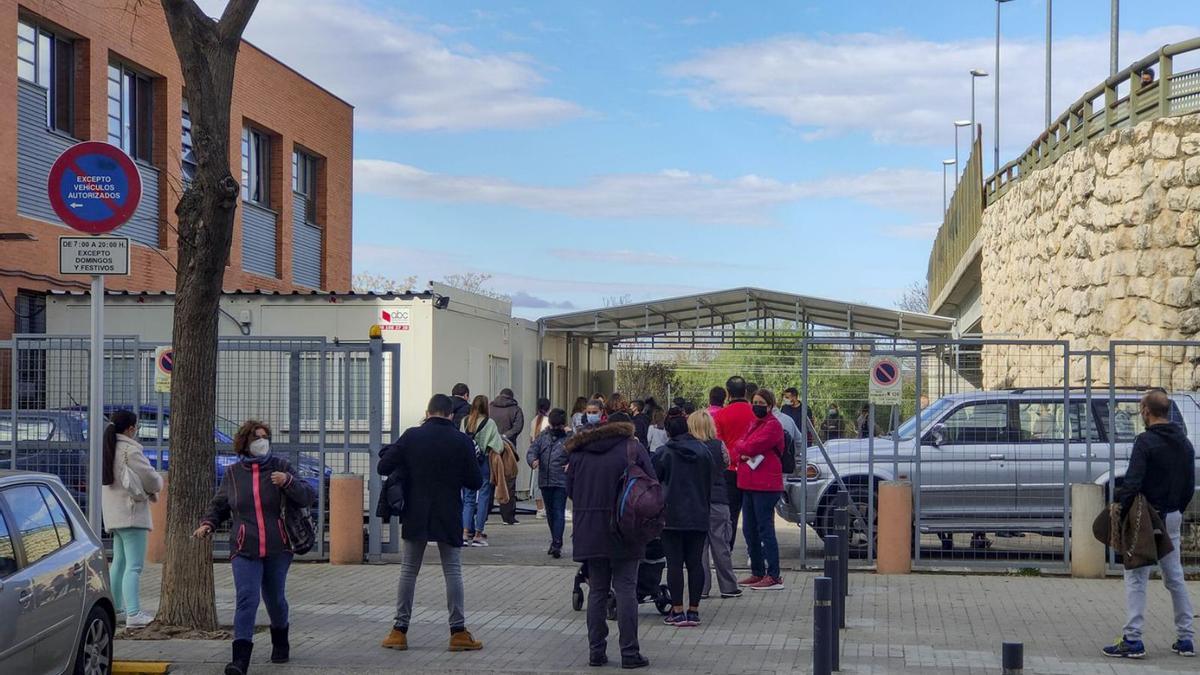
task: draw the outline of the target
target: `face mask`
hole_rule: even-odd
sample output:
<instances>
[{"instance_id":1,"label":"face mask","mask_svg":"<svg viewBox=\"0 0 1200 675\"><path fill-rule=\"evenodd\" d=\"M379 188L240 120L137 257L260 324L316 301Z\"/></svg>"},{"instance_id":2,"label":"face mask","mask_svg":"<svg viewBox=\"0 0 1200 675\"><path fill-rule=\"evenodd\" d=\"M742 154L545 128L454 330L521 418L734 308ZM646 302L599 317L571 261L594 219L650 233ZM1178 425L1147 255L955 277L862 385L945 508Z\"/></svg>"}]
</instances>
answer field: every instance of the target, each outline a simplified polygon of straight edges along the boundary
<instances>
[{"instance_id":1,"label":"face mask","mask_svg":"<svg viewBox=\"0 0 1200 675\"><path fill-rule=\"evenodd\" d=\"M586 413L586 419L589 424L599 424L601 420L601 414L597 413Z\"/></svg>"},{"instance_id":2,"label":"face mask","mask_svg":"<svg viewBox=\"0 0 1200 675\"><path fill-rule=\"evenodd\" d=\"M768 406L759 404L754 404L752 408L754 414L757 418L762 419L766 417L769 411Z\"/></svg>"},{"instance_id":3,"label":"face mask","mask_svg":"<svg viewBox=\"0 0 1200 675\"><path fill-rule=\"evenodd\" d=\"M832 408L828 410L828 414L832 416L832 415L836 415L838 411L836 409L832 409Z\"/></svg>"},{"instance_id":4,"label":"face mask","mask_svg":"<svg viewBox=\"0 0 1200 675\"><path fill-rule=\"evenodd\" d=\"M268 439L260 438L250 442L248 449L250 454L254 457L260 458L266 456L270 451L270 443Z\"/></svg>"}]
</instances>

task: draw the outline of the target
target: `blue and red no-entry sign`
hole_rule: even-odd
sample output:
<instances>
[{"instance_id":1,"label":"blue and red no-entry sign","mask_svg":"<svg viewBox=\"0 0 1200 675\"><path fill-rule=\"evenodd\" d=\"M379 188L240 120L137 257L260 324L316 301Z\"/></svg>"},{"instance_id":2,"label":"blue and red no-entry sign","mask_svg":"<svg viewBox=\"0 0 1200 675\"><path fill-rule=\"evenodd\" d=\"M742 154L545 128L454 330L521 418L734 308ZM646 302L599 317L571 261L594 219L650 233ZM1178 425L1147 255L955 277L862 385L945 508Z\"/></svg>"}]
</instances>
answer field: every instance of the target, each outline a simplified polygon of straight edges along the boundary
<instances>
[{"instance_id":1,"label":"blue and red no-entry sign","mask_svg":"<svg viewBox=\"0 0 1200 675\"><path fill-rule=\"evenodd\" d=\"M136 165L129 156L118 147L103 142L85 141L70 147L60 155L51 168L48 180L48 193L50 204L63 223L76 230L93 235L110 232L126 222L132 217L140 201L142 190L141 177Z\"/></svg>"}]
</instances>

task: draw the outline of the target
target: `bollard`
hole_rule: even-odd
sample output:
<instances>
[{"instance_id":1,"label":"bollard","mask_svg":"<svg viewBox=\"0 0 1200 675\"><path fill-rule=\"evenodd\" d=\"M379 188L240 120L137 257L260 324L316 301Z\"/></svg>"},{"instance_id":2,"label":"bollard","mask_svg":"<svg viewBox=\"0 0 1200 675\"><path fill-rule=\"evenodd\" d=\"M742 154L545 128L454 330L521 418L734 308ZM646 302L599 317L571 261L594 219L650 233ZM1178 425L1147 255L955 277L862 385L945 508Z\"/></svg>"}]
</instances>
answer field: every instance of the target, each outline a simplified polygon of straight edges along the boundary
<instances>
[{"instance_id":1,"label":"bollard","mask_svg":"<svg viewBox=\"0 0 1200 675\"><path fill-rule=\"evenodd\" d=\"M1003 675L1023 675L1023 643L1015 643L1005 642L1002 646L1002 669Z\"/></svg>"},{"instance_id":2,"label":"bollard","mask_svg":"<svg viewBox=\"0 0 1200 675\"><path fill-rule=\"evenodd\" d=\"M330 510L329 521L329 563L334 564L361 564L363 560L363 477L356 474L336 474L331 477L329 493Z\"/></svg>"},{"instance_id":3,"label":"bollard","mask_svg":"<svg viewBox=\"0 0 1200 675\"><path fill-rule=\"evenodd\" d=\"M830 639L831 649L831 668L835 671L840 671L840 642L839 629L845 600L840 593L840 557L837 552L840 548L838 535L827 535L825 542L824 576L831 580L831 592L832 596L831 613L832 635Z\"/></svg>"},{"instance_id":4,"label":"bollard","mask_svg":"<svg viewBox=\"0 0 1200 675\"><path fill-rule=\"evenodd\" d=\"M161 563L165 561L166 551L168 476L167 472L159 472L164 488L156 495L156 501L150 503L150 509L153 527L149 533L147 540L146 562L153 563Z\"/></svg>"},{"instance_id":5,"label":"bollard","mask_svg":"<svg viewBox=\"0 0 1200 675\"><path fill-rule=\"evenodd\" d=\"M912 484L908 481L887 481L880 484L876 512L878 516L876 569L878 574L910 574L912 567Z\"/></svg>"},{"instance_id":6,"label":"bollard","mask_svg":"<svg viewBox=\"0 0 1200 675\"><path fill-rule=\"evenodd\" d=\"M1105 509L1104 490L1103 486L1092 484L1071 484L1070 533L1070 575L1075 578L1104 578L1106 573L1106 546L1091 535L1091 525L1095 518Z\"/></svg>"},{"instance_id":7,"label":"bollard","mask_svg":"<svg viewBox=\"0 0 1200 675\"><path fill-rule=\"evenodd\" d=\"M849 511L843 507L839 507L835 512L835 528L839 535L840 548L838 552L840 559L841 582L839 588L843 598L848 597L849 538Z\"/></svg>"},{"instance_id":8,"label":"bollard","mask_svg":"<svg viewBox=\"0 0 1200 675\"><path fill-rule=\"evenodd\" d=\"M813 656L813 675L830 675L832 671L832 641L834 632L832 616L832 601L834 597L831 577L817 577L814 582Z\"/></svg>"}]
</instances>

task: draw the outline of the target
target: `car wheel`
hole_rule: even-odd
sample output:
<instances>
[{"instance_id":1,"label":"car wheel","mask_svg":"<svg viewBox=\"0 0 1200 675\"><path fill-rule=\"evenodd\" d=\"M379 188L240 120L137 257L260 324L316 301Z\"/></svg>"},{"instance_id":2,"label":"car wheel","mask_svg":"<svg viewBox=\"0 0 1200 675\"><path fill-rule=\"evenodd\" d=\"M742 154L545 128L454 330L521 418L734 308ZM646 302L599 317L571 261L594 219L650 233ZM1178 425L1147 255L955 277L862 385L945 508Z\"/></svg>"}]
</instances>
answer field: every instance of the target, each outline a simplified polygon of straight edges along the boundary
<instances>
[{"instance_id":1,"label":"car wheel","mask_svg":"<svg viewBox=\"0 0 1200 675\"><path fill-rule=\"evenodd\" d=\"M877 537L878 531L877 513L871 513L869 507L870 487L865 483L847 483L846 487L850 497L851 504L857 508L860 517L856 517L852 508L850 512L849 543L850 551L864 554L867 550L868 538L872 529ZM836 534L834 519L834 511L836 507L836 494L827 494L822 501L818 511L816 530L822 539L831 534ZM868 528L867 519L868 515L874 518L875 528Z\"/></svg>"},{"instance_id":2,"label":"car wheel","mask_svg":"<svg viewBox=\"0 0 1200 675\"><path fill-rule=\"evenodd\" d=\"M86 619L77 650L74 671L75 675L108 675L112 671L113 651L113 623L107 612L97 606L92 608Z\"/></svg>"}]
</instances>

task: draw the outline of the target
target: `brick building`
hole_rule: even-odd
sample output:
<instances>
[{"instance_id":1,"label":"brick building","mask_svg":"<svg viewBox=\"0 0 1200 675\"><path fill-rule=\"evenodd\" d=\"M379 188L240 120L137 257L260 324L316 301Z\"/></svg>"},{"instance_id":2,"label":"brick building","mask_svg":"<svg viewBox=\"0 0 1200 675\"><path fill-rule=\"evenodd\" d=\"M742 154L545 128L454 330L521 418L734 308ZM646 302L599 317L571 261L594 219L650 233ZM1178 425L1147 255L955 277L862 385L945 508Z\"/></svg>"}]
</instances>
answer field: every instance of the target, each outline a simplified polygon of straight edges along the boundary
<instances>
[{"instance_id":1,"label":"brick building","mask_svg":"<svg viewBox=\"0 0 1200 675\"><path fill-rule=\"evenodd\" d=\"M16 61L16 68L0 78L0 292L0 340L16 332L44 331L44 293L53 289L78 290L87 288L87 278L58 275L58 236L74 233L59 223L46 197L47 172L57 155L78 140L99 140L119 145L137 161L143 178L143 199L133 218L114 233L132 238L130 276L107 278L108 289L135 291L173 290L176 237L175 205L194 166L183 78L159 3L141 3L136 18L119 3L22 0L0 2L0 51ZM245 41L238 58L232 105L229 157L231 172L242 179L242 192L224 286L228 290L308 291L350 289L353 107Z\"/></svg>"}]
</instances>

